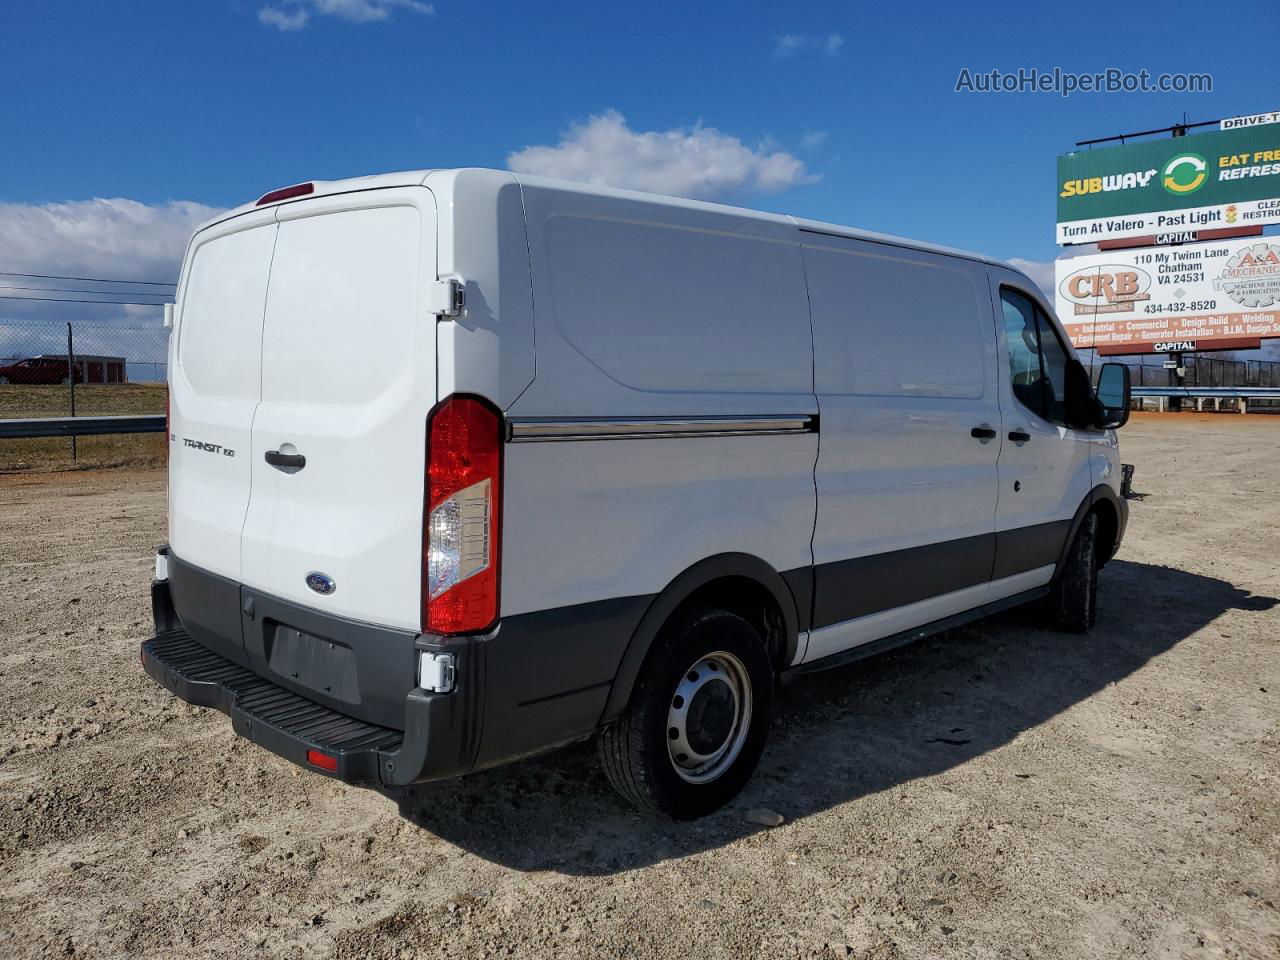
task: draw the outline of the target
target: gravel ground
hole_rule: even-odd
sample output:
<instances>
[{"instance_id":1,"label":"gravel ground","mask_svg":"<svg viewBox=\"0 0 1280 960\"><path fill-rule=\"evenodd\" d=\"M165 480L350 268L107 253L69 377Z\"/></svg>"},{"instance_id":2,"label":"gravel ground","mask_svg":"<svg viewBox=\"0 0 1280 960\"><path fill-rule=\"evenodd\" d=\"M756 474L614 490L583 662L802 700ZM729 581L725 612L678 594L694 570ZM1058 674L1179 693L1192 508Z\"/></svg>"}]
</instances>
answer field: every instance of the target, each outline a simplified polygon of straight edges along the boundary
<instances>
[{"instance_id":1,"label":"gravel ground","mask_svg":"<svg viewBox=\"0 0 1280 960\"><path fill-rule=\"evenodd\" d=\"M224 715L178 702L141 674L136 651L150 624L147 588L153 546L165 539L162 473L114 471L0 477L0 839L0 956L369 957L1275 957L1280 956L1280 606L1280 417L1136 416L1122 436L1124 457L1138 466L1130 530L1120 555L1102 574L1099 628L1087 639L1051 634L1016 613L785 687L767 753L750 788L729 810L688 826L639 817L613 796L595 769L592 745L395 796L351 788L300 771L234 736ZM753 826L745 814L762 807L784 815L781 827Z\"/></svg>"}]
</instances>

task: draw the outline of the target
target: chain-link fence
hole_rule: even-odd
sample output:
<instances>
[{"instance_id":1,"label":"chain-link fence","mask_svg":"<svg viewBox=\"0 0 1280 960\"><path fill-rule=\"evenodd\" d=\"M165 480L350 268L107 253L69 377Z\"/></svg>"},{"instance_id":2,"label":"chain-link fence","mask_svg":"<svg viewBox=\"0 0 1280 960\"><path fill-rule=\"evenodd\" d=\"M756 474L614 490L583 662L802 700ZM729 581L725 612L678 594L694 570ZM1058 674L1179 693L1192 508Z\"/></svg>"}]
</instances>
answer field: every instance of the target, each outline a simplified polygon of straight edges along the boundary
<instances>
[{"instance_id":1,"label":"chain-link fence","mask_svg":"<svg viewBox=\"0 0 1280 960\"><path fill-rule=\"evenodd\" d=\"M0 320L0 418L165 414L167 402L167 334L158 315L154 319L124 318L117 321ZM165 446L161 433L60 439L0 440L0 471L88 466L126 465L149 466L163 463Z\"/></svg>"},{"instance_id":2,"label":"chain-link fence","mask_svg":"<svg viewBox=\"0 0 1280 960\"><path fill-rule=\"evenodd\" d=\"M1195 355L1184 357L1185 372L1184 385L1190 387L1280 387L1280 361L1226 359ZM1123 357L1131 365L1133 386L1163 387L1170 384L1170 370L1164 366L1164 356L1140 357L1137 361Z\"/></svg>"},{"instance_id":3,"label":"chain-link fence","mask_svg":"<svg viewBox=\"0 0 1280 960\"><path fill-rule=\"evenodd\" d=\"M148 319L126 318L113 322L46 320L0 320L0 418L161 414L166 412L167 334L158 315ZM0 440L0 471L110 465L158 465L163 463L165 445L162 433L61 439ZM1185 357L1187 387L1280 387L1280 361L1227 359L1193 355ZM1170 374L1161 355L1119 359L1131 364L1134 386L1169 386ZM1094 358L1095 375L1101 361L1109 358Z\"/></svg>"}]
</instances>

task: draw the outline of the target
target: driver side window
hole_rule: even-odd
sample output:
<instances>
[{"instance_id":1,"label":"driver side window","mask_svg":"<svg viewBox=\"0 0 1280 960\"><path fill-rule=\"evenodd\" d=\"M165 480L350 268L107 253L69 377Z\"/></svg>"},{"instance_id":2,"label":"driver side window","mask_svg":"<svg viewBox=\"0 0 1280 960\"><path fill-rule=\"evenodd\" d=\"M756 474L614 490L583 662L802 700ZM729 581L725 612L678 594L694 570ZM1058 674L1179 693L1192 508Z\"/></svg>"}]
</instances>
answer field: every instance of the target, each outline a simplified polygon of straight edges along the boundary
<instances>
[{"instance_id":1,"label":"driver side window","mask_svg":"<svg viewBox=\"0 0 1280 960\"><path fill-rule=\"evenodd\" d=\"M1014 290L1005 288L1001 290L1004 331L1010 367L1012 391L1019 402L1045 420L1065 425L1065 385L1068 354L1043 312L1026 296Z\"/></svg>"}]
</instances>

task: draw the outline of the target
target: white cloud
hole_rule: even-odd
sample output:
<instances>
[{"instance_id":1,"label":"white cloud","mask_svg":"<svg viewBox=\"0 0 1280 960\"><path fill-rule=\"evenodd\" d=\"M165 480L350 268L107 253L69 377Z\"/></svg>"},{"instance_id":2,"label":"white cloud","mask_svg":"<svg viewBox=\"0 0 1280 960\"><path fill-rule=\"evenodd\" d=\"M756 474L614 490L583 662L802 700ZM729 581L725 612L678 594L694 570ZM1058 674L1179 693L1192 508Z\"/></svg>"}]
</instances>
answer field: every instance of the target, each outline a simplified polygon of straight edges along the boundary
<instances>
[{"instance_id":1,"label":"white cloud","mask_svg":"<svg viewBox=\"0 0 1280 960\"><path fill-rule=\"evenodd\" d=\"M153 205L122 198L38 204L0 203L0 262L6 270L31 273L168 281L175 280L187 241L197 225L219 213L217 208L185 200Z\"/></svg>"},{"instance_id":2,"label":"white cloud","mask_svg":"<svg viewBox=\"0 0 1280 960\"><path fill-rule=\"evenodd\" d=\"M775 42L773 53L775 57L787 57L798 53L805 47L807 38L794 34L783 34L774 38Z\"/></svg>"},{"instance_id":3,"label":"white cloud","mask_svg":"<svg viewBox=\"0 0 1280 960\"><path fill-rule=\"evenodd\" d=\"M529 146L508 155L508 168L517 172L695 198L709 198L744 192L774 192L819 179L807 172L803 161L788 152L765 144L752 148L737 138L703 126L656 131L637 131L630 129L621 113L612 109L573 125L556 146Z\"/></svg>"},{"instance_id":4,"label":"white cloud","mask_svg":"<svg viewBox=\"0 0 1280 960\"><path fill-rule=\"evenodd\" d=\"M1055 261L1033 261L1022 258L1013 257L1009 259L1010 263L1025 273L1038 285L1052 304L1055 294ZM1059 259L1071 259L1076 257L1085 256L1098 252L1097 243L1087 243L1069 247Z\"/></svg>"},{"instance_id":5,"label":"white cloud","mask_svg":"<svg viewBox=\"0 0 1280 960\"><path fill-rule=\"evenodd\" d=\"M1048 299L1052 302L1054 297L1055 282L1054 275L1055 270L1054 261L1045 262L1033 261L1022 258L1013 257L1009 259L1009 263L1023 272L1037 284Z\"/></svg>"},{"instance_id":6,"label":"white cloud","mask_svg":"<svg viewBox=\"0 0 1280 960\"><path fill-rule=\"evenodd\" d=\"M0 203L0 269L9 272L0 276L0 357L29 356L36 353L65 351L67 322L73 323L77 352L128 356L132 379L154 379L161 375L165 353L160 306L100 305L57 300L135 300L159 304L172 299L174 287L118 282L139 280L174 283L187 242L197 225L219 213L216 208L184 200L152 205L121 198L39 204ZM113 283L19 277L17 273L62 277L105 278Z\"/></svg>"},{"instance_id":7,"label":"white cloud","mask_svg":"<svg viewBox=\"0 0 1280 960\"><path fill-rule=\"evenodd\" d=\"M398 8L424 15L434 15L434 5L417 0L281 0L275 5L268 5L259 9L258 18L263 24L275 27L282 31L295 31L303 29L310 21L313 15L332 16L349 22L362 23L384 21L390 18Z\"/></svg>"},{"instance_id":8,"label":"white cloud","mask_svg":"<svg viewBox=\"0 0 1280 960\"><path fill-rule=\"evenodd\" d=\"M805 133L802 137L800 143L801 149L807 151L813 151L818 149L826 144L829 138L829 131L811 131Z\"/></svg>"},{"instance_id":9,"label":"white cloud","mask_svg":"<svg viewBox=\"0 0 1280 960\"><path fill-rule=\"evenodd\" d=\"M310 14L307 9L299 7L290 11L268 6L261 8L258 12L258 19L265 25L273 26L282 31L295 31L300 30L310 21Z\"/></svg>"},{"instance_id":10,"label":"white cloud","mask_svg":"<svg viewBox=\"0 0 1280 960\"><path fill-rule=\"evenodd\" d=\"M775 36L772 54L779 59L803 54L820 53L829 57L837 55L845 43L845 37L837 33L821 36L788 33Z\"/></svg>"}]
</instances>

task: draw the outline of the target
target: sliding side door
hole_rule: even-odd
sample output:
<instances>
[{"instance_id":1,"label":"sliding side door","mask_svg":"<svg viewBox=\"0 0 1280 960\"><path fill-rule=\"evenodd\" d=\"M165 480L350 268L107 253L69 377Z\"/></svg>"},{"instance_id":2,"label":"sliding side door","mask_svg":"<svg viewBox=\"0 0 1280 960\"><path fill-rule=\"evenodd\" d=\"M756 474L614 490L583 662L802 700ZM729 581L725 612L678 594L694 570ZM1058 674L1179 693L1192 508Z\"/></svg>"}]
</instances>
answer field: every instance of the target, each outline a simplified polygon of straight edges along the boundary
<instances>
[{"instance_id":1,"label":"sliding side door","mask_svg":"<svg viewBox=\"0 0 1280 960\"><path fill-rule=\"evenodd\" d=\"M984 264L892 245L806 232L803 253L812 309L816 384L821 420L820 452L816 470L818 502L814 540L815 596L813 628L805 662L977 607L984 602L993 564L999 417L995 334Z\"/></svg>"}]
</instances>

